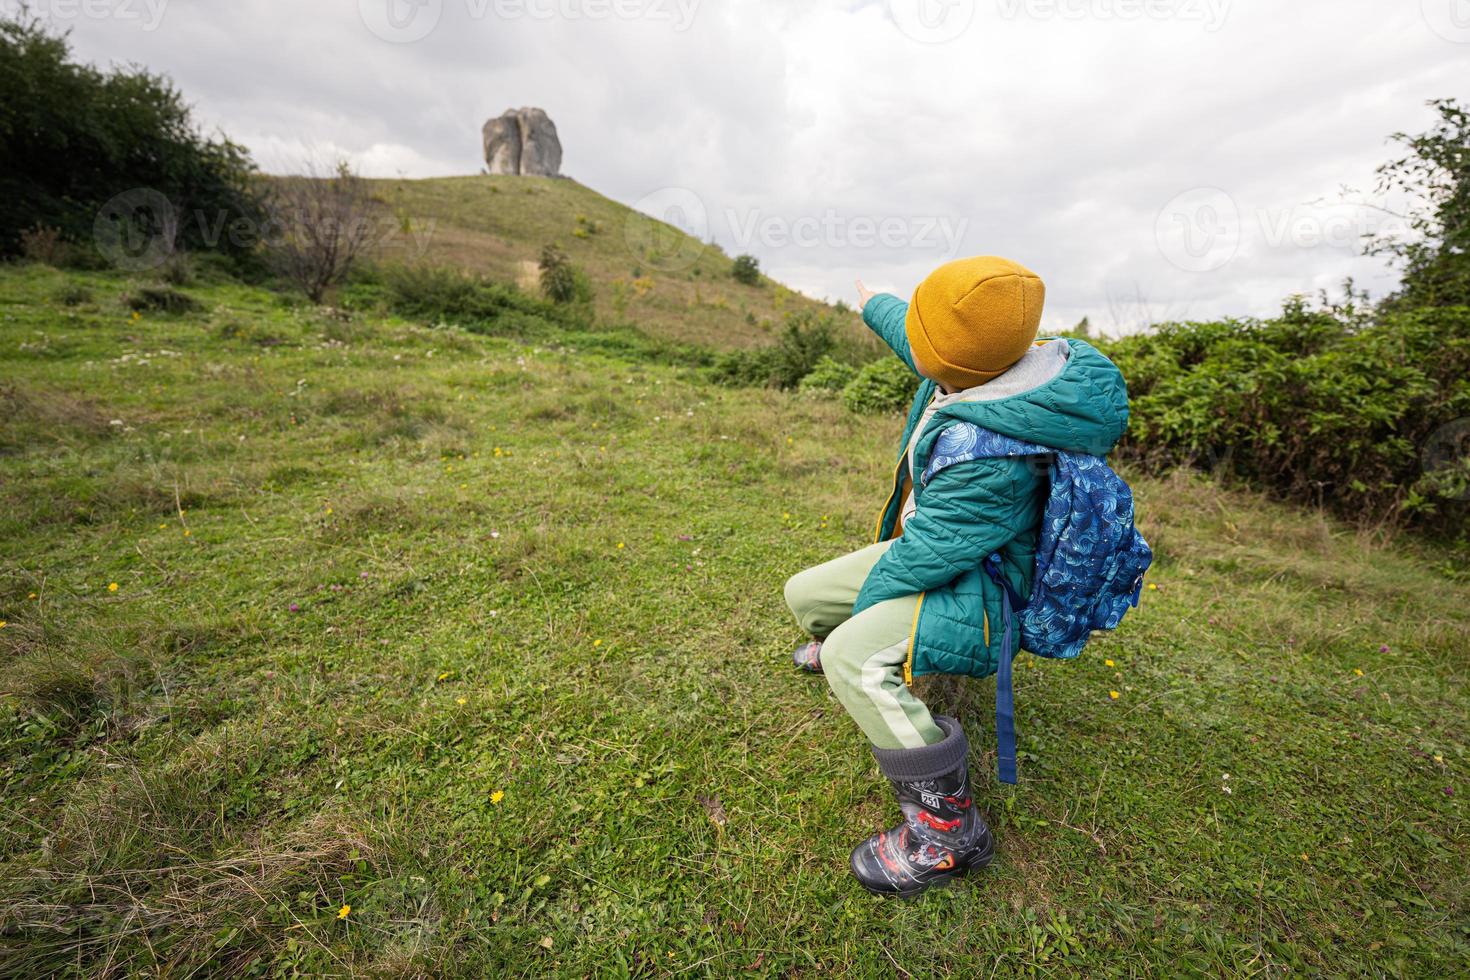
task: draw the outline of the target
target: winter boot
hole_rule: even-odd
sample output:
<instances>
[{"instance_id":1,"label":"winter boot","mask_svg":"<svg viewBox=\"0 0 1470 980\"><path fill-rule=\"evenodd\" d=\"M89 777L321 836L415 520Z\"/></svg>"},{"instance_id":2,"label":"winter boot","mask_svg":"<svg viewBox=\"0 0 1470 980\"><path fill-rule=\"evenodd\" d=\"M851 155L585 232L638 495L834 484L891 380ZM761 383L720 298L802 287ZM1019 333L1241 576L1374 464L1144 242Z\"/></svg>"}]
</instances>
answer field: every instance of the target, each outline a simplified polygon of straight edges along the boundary
<instances>
[{"instance_id":1,"label":"winter boot","mask_svg":"<svg viewBox=\"0 0 1470 980\"><path fill-rule=\"evenodd\" d=\"M858 882L871 892L905 898L916 896L932 885L941 884L987 865L993 856L993 840L989 829L973 804L968 783L967 740L957 719L935 715L935 722L947 736L942 742L916 749L872 749L895 792L905 818L900 825L869 838L851 852L850 867Z\"/></svg>"},{"instance_id":2,"label":"winter boot","mask_svg":"<svg viewBox=\"0 0 1470 980\"><path fill-rule=\"evenodd\" d=\"M822 666L820 660L821 640L814 640L796 647L793 653L793 660L797 668L812 673L822 673Z\"/></svg>"}]
</instances>

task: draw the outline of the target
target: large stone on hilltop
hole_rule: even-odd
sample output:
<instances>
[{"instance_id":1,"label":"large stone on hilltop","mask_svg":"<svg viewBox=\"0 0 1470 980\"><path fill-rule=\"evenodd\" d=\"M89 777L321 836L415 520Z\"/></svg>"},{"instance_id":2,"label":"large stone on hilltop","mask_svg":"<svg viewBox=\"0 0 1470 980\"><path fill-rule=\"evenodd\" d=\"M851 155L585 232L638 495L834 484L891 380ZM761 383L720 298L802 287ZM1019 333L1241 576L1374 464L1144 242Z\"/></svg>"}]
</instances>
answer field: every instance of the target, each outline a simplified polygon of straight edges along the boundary
<instances>
[{"instance_id":1,"label":"large stone on hilltop","mask_svg":"<svg viewBox=\"0 0 1470 980\"><path fill-rule=\"evenodd\" d=\"M482 130L484 157L490 174L558 176L563 151L554 124L541 108L528 107L508 110L500 116L487 121Z\"/></svg>"}]
</instances>

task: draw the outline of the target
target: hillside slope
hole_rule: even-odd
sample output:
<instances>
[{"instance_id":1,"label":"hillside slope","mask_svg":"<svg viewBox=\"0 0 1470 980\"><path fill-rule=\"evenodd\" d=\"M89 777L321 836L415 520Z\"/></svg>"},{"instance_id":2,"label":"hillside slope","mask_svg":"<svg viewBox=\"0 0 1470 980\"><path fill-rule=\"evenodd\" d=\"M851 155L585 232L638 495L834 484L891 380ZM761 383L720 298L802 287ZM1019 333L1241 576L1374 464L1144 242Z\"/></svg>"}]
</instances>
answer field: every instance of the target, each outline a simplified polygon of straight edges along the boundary
<instances>
[{"instance_id":1,"label":"hillside slope","mask_svg":"<svg viewBox=\"0 0 1470 980\"><path fill-rule=\"evenodd\" d=\"M839 311L763 277L759 286L744 285L731 278L731 258L718 248L601 195L569 178L482 176L371 181L376 197L391 212L399 232L389 236L379 256L389 261L422 261L460 267L535 289L535 267L543 245L556 242L593 281L597 313L604 322L633 322L652 336L719 349L755 345L770 339L787 313L805 310L834 314ZM848 312L838 314L845 328L857 337L863 332L858 316Z\"/></svg>"},{"instance_id":2,"label":"hillside slope","mask_svg":"<svg viewBox=\"0 0 1470 980\"><path fill-rule=\"evenodd\" d=\"M995 783L991 683L922 680L924 697L964 721L973 743L977 799L997 828L999 859L984 875L908 904L867 896L847 878L847 848L895 815L865 742L821 680L790 669L797 633L780 595L791 572L864 543L886 487L901 419L864 417L791 393L705 387L698 371L311 307L239 284L187 287L198 308L182 315L129 312L136 282L10 266L0 272L0 808L0 976L904 975L1463 975L1470 954L1465 785L1470 592L1408 549L1378 546L1314 515L1219 490L1198 477L1135 480L1141 525L1159 555L1140 608L1074 662L1017 661L1020 786Z\"/></svg>"}]
</instances>

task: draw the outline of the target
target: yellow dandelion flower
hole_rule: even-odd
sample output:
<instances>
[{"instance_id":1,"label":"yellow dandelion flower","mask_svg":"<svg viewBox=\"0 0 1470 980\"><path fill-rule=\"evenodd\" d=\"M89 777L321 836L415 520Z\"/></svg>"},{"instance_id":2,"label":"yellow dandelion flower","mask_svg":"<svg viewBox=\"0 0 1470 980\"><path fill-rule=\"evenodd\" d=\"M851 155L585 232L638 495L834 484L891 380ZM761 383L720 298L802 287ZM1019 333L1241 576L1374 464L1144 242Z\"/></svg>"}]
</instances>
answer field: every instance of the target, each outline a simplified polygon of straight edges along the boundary
<instances>
[{"instance_id":1,"label":"yellow dandelion flower","mask_svg":"<svg viewBox=\"0 0 1470 980\"><path fill-rule=\"evenodd\" d=\"M1302 852L1300 857L1303 862L1310 862L1310 857L1306 852Z\"/></svg>"},{"instance_id":2,"label":"yellow dandelion flower","mask_svg":"<svg viewBox=\"0 0 1470 980\"><path fill-rule=\"evenodd\" d=\"M8 625L7 621L0 620L0 629L4 628Z\"/></svg>"},{"instance_id":3,"label":"yellow dandelion flower","mask_svg":"<svg viewBox=\"0 0 1470 980\"><path fill-rule=\"evenodd\" d=\"M467 699L464 697L457 697L456 700L456 704L463 706L467 703Z\"/></svg>"},{"instance_id":4,"label":"yellow dandelion flower","mask_svg":"<svg viewBox=\"0 0 1470 980\"><path fill-rule=\"evenodd\" d=\"M624 542L618 541L616 547L619 549L623 549L625 546Z\"/></svg>"},{"instance_id":5,"label":"yellow dandelion flower","mask_svg":"<svg viewBox=\"0 0 1470 980\"><path fill-rule=\"evenodd\" d=\"M1117 700L1120 696L1120 692L1116 690L1110 690L1109 695L1110 699Z\"/></svg>"},{"instance_id":6,"label":"yellow dandelion flower","mask_svg":"<svg viewBox=\"0 0 1470 980\"><path fill-rule=\"evenodd\" d=\"M1112 659L1105 659L1104 663L1106 667L1112 668L1116 665Z\"/></svg>"},{"instance_id":7,"label":"yellow dandelion flower","mask_svg":"<svg viewBox=\"0 0 1470 980\"><path fill-rule=\"evenodd\" d=\"M191 530L187 529L186 528L183 532L183 536L191 536Z\"/></svg>"},{"instance_id":8,"label":"yellow dandelion flower","mask_svg":"<svg viewBox=\"0 0 1470 980\"><path fill-rule=\"evenodd\" d=\"M492 804L499 804L504 798L504 790L495 790L490 796L490 800Z\"/></svg>"},{"instance_id":9,"label":"yellow dandelion flower","mask_svg":"<svg viewBox=\"0 0 1470 980\"><path fill-rule=\"evenodd\" d=\"M600 647L604 641L602 639L596 639L593 643L593 647Z\"/></svg>"},{"instance_id":10,"label":"yellow dandelion flower","mask_svg":"<svg viewBox=\"0 0 1470 980\"><path fill-rule=\"evenodd\" d=\"M1443 763L1444 759L1443 754L1436 754L1432 757L1436 763Z\"/></svg>"},{"instance_id":11,"label":"yellow dandelion flower","mask_svg":"<svg viewBox=\"0 0 1470 980\"><path fill-rule=\"evenodd\" d=\"M437 680L442 681L447 679L451 676L451 672L446 671L439 674Z\"/></svg>"},{"instance_id":12,"label":"yellow dandelion flower","mask_svg":"<svg viewBox=\"0 0 1470 980\"><path fill-rule=\"evenodd\" d=\"M1157 584L1153 583L1149 583L1147 588L1151 591L1156 591L1158 588Z\"/></svg>"},{"instance_id":13,"label":"yellow dandelion flower","mask_svg":"<svg viewBox=\"0 0 1470 980\"><path fill-rule=\"evenodd\" d=\"M28 599L32 600L36 600L38 597L37 593L33 592L28 594Z\"/></svg>"},{"instance_id":14,"label":"yellow dandelion flower","mask_svg":"<svg viewBox=\"0 0 1470 980\"><path fill-rule=\"evenodd\" d=\"M333 513L333 509L330 505L325 508L325 514L329 515Z\"/></svg>"},{"instance_id":15,"label":"yellow dandelion flower","mask_svg":"<svg viewBox=\"0 0 1470 980\"><path fill-rule=\"evenodd\" d=\"M159 529L166 529L167 525L166 523L160 523L158 526Z\"/></svg>"},{"instance_id":16,"label":"yellow dandelion flower","mask_svg":"<svg viewBox=\"0 0 1470 980\"><path fill-rule=\"evenodd\" d=\"M110 582L107 588L109 592L114 592L118 591L119 587L118 583L114 582Z\"/></svg>"},{"instance_id":17,"label":"yellow dandelion flower","mask_svg":"<svg viewBox=\"0 0 1470 980\"><path fill-rule=\"evenodd\" d=\"M1354 674L1359 677L1364 676L1364 671L1359 668L1354 668L1353 671Z\"/></svg>"},{"instance_id":18,"label":"yellow dandelion flower","mask_svg":"<svg viewBox=\"0 0 1470 980\"><path fill-rule=\"evenodd\" d=\"M351 906L347 904L342 905L337 914L337 918L340 920L346 920L351 911Z\"/></svg>"}]
</instances>

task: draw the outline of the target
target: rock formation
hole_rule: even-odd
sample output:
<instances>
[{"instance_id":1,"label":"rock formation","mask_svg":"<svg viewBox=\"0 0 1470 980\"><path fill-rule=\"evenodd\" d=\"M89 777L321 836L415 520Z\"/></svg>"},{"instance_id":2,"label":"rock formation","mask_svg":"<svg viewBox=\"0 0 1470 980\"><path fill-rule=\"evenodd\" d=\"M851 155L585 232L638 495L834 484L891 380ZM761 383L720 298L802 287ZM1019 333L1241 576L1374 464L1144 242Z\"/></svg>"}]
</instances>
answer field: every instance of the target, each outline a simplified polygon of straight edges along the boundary
<instances>
[{"instance_id":1,"label":"rock formation","mask_svg":"<svg viewBox=\"0 0 1470 980\"><path fill-rule=\"evenodd\" d=\"M484 157L490 174L558 176L562 152L555 126L542 109L531 107L508 110L500 116L487 121L482 130Z\"/></svg>"}]
</instances>

